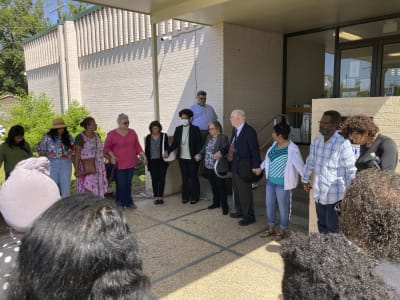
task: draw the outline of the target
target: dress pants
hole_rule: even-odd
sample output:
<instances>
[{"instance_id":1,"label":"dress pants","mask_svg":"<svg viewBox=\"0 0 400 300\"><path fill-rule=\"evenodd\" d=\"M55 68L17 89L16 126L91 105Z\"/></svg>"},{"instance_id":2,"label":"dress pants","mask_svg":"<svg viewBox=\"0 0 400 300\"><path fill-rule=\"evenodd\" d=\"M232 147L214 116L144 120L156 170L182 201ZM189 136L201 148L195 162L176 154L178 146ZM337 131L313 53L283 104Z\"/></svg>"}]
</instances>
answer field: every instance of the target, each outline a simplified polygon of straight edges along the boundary
<instances>
[{"instance_id":1,"label":"dress pants","mask_svg":"<svg viewBox=\"0 0 400 300\"><path fill-rule=\"evenodd\" d=\"M248 182L242 180L236 172L232 172L232 182L233 186L234 196L235 205L237 213L241 214L245 220L251 220L249 221L255 220L254 207L253 195L252 188L252 184Z\"/></svg>"},{"instance_id":2,"label":"dress pants","mask_svg":"<svg viewBox=\"0 0 400 300\"><path fill-rule=\"evenodd\" d=\"M162 159L151 159L149 163L149 166L151 163L151 168L150 173L152 181L153 195L155 197L163 197L164 193L165 185L165 180L168 167L168 163L167 165Z\"/></svg>"},{"instance_id":3,"label":"dress pants","mask_svg":"<svg viewBox=\"0 0 400 300\"><path fill-rule=\"evenodd\" d=\"M181 173L182 183L182 201L199 201L200 188L199 177L198 178L199 163L192 159L179 159L179 164Z\"/></svg>"},{"instance_id":4,"label":"dress pants","mask_svg":"<svg viewBox=\"0 0 400 300\"><path fill-rule=\"evenodd\" d=\"M324 205L316 202L316 209L318 221L318 229L320 233L338 233L339 231L339 218L335 210L335 207L337 203Z\"/></svg>"},{"instance_id":5,"label":"dress pants","mask_svg":"<svg viewBox=\"0 0 400 300\"><path fill-rule=\"evenodd\" d=\"M213 194L213 205L222 207L223 211L228 211L227 196L226 186L225 181L224 179L220 178L216 175L214 170L212 169L205 168L207 174L207 178L211 186Z\"/></svg>"}]
</instances>

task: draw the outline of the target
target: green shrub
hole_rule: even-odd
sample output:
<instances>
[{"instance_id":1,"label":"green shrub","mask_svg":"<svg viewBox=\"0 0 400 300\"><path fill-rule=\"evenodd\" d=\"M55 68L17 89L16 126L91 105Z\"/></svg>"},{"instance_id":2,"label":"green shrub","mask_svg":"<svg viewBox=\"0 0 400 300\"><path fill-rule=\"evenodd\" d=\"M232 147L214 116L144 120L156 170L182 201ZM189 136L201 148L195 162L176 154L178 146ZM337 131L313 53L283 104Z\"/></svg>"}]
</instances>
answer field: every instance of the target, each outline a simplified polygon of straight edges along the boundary
<instances>
[{"instance_id":1,"label":"green shrub","mask_svg":"<svg viewBox=\"0 0 400 300\"><path fill-rule=\"evenodd\" d=\"M79 124L84 118L90 115L89 111L75 100L72 101L64 115L57 114L53 112L53 107L52 100L42 92L38 97L33 94L18 97L18 102L11 107L10 115L1 119L2 124L8 129L12 126L17 124L22 125L25 129L25 138L31 146L32 150L35 151L35 146L41 139L44 134L47 133L52 124L52 120L57 117L63 118L68 127L70 134L74 137L83 130ZM105 132L97 129L102 141L104 142Z\"/></svg>"},{"instance_id":2,"label":"green shrub","mask_svg":"<svg viewBox=\"0 0 400 300\"><path fill-rule=\"evenodd\" d=\"M51 99L47 97L43 92L38 97L31 94L23 96L19 96L16 104L12 105L9 116L2 118L2 124L8 129L14 125L22 125L25 129L25 138L34 150L35 145L39 142L44 133L48 131L52 121L55 117L55 113L52 111L53 105Z\"/></svg>"}]
</instances>

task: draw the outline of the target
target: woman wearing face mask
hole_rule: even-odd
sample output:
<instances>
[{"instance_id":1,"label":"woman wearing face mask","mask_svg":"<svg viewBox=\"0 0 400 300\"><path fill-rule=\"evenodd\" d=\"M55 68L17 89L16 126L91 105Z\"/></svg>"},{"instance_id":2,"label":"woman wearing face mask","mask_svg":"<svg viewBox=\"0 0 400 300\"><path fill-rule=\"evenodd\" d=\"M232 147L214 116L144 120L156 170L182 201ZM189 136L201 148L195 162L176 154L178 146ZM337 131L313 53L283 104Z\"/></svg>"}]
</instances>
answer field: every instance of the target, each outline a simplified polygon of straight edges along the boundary
<instances>
[{"instance_id":1,"label":"woman wearing face mask","mask_svg":"<svg viewBox=\"0 0 400 300\"><path fill-rule=\"evenodd\" d=\"M10 128L8 135L4 143L0 145L0 168L4 161L5 179L8 178L11 172L18 163L19 162L28 158L32 157L32 154L30 146L24 139L24 128L19 125L15 125Z\"/></svg>"},{"instance_id":2,"label":"woman wearing face mask","mask_svg":"<svg viewBox=\"0 0 400 300\"><path fill-rule=\"evenodd\" d=\"M202 139L200 131L198 127L191 124L191 119L193 116L193 112L189 109L182 109L179 113L182 125L176 127L172 144L163 156L167 157L170 152L177 150L177 156L181 172L182 182L182 202L186 204L189 200L192 205L199 201L200 187L198 173L199 163L195 159L196 154L199 153L202 148Z\"/></svg>"},{"instance_id":3,"label":"woman wearing face mask","mask_svg":"<svg viewBox=\"0 0 400 300\"><path fill-rule=\"evenodd\" d=\"M264 168L267 177L266 198L266 205L268 229L259 236L263 238L270 236L275 236L274 241L280 241L285 235L289 224L292 190L297 187L299 175L303 175L304 163L298 146L288 139L290 131L290 127L286 122L282 122L274 126L272 136L274 143L268 150L265 159L261 164L260 169L256 170L259 175ZM276 205L278 205L280 216L280 230L276 233L274 229L276 218L275 220Z\"/></svg>"},{"instance_id":4,"label":"woman wearing face mask","mask_svg":"<svg viewBox=\"0 0 400 300\"><path fill-rule=\"evenodd\" d=\"M369 168L378 167L382 170L395 170L398 162L398 152L396 143L390 138L379 133L379 128L370 117L363 115L356 115L346 119L346 120L341 131L345 137L349 138L355 144L360 145L360 155L356 162L356 167L358 171Z\"/></svg>"}]
</instances>

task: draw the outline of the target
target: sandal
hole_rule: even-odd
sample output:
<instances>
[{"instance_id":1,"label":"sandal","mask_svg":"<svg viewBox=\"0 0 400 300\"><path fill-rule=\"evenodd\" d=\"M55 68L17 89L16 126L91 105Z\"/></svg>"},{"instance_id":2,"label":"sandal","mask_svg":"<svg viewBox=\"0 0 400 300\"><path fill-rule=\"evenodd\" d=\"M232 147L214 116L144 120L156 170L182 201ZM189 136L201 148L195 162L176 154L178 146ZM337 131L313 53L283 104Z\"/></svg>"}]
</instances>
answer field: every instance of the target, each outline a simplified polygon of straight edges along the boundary
<instances>
[{"instance_id":1,"label":"sandal","mask_svg":"<svg viewBox=\"0 0 400 300\"><path fill-rule=\"evenodd\" d=\"M268 237L276 234L274 230L275 229L267 229L267 230L263 232L263 233L258 236L261 238L266 238Z\"/></svg>"},{"instance_id":2,"label":"sandal","mask_svg":"<svg viewBox=\"0 0 400 300\"><path fill-rule=\"evenodd\" d=\"M276 234L274 240L274 241L278 242L282 240L285 236L285 230L281 230L277 233Z\"/></svg>"}]
</instances>

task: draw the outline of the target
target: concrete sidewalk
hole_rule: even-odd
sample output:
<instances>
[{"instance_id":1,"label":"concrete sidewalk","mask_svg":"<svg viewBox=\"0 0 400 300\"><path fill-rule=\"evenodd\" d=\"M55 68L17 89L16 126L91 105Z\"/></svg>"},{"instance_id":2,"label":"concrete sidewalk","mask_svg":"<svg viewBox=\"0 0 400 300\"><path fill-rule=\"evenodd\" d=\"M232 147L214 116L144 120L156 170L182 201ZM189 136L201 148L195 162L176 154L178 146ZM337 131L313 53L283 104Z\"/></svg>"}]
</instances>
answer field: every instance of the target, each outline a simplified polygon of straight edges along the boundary
<instances>
[{"instance_id":1,"label":"concrete sidewalk","mask_svg":"<svg viewBox=\"0 0 400 300\"><path fill-rule=\"evenodd\" d=\"M281 283L283 275L283 262L279 253L280 248L279 244L266 239L262 239L257 236L266 228L265 218L256 213L257 219L256 223L246 227L238 226L238 220L223 215L220 209L208 210L209 201L203 200L194 205L181 203L180 194L166 197L164 205L154 205L150 198L137 199L136 203L138 207L135 211L125 210L124 214L132 230L137 233L137 237L143 260L144 271L152 280L151 297L155 299L281 299ZM262 193L262 189L255 194Z\"/></svg>"}]
</instances>

